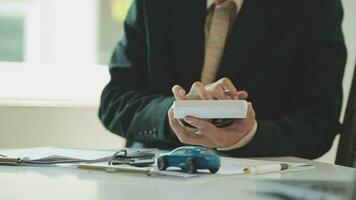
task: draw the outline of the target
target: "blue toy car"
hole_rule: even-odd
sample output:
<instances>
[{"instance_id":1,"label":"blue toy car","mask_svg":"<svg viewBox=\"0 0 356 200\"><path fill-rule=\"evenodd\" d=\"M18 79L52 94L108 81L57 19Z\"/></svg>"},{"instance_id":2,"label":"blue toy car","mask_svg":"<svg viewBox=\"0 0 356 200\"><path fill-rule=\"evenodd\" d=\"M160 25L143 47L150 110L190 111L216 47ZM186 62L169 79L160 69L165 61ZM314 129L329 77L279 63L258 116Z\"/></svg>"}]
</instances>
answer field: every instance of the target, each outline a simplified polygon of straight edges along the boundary
<instances>
[{"instance_id":1,"label":"blue toy car","mask_svg":"<svg viewBox=\"0 0 356 200\"><path fill-rule=\"evenodd\" d=\"M215 173L219 170L220 164L220 159L218 155L212 150L208 148L203 147L191 146L184 146L175 149L168 153L162 154L160 156L157 160L157 163L159 170L165 170L169 167L179 167L184 171L190 173L196 173L198 169L208 169L211 173Z\"/></svg>"}]
</instances>

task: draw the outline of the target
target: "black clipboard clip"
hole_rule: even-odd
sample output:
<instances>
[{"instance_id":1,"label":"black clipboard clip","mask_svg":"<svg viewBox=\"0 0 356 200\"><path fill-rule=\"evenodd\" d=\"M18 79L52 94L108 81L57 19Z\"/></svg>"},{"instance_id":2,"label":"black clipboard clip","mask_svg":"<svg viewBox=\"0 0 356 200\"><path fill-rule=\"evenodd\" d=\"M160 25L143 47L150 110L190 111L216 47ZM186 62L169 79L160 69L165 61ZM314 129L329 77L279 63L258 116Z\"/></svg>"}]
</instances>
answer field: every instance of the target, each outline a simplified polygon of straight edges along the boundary
<instances>
[{"instance_id":1,"label":"black clipboard clip","mask_svg":"<svg viewBox=\"0 0 356 200\"><path fill-rule=\"evenodd\" d=\"M27 157L21 158L16 158L4 157L0 157L0 165L21 165L25 163L25 162L29 160Z\"/></svg>"},{"instance_id":2,"label":"black clipboard clip","mask_svg":"<svg viewBox=\"0 0 356 200\"><path fill-rule=\"evenodd\" d=\"M155 155L153 152L136 150L138 151L129 151L125 149L123 149L118 151L112 156L108 162L108 165L117 165L126 164L131 165L137 167L145 167L151 165L155 163Z\"/></svg>"}]
</instances>

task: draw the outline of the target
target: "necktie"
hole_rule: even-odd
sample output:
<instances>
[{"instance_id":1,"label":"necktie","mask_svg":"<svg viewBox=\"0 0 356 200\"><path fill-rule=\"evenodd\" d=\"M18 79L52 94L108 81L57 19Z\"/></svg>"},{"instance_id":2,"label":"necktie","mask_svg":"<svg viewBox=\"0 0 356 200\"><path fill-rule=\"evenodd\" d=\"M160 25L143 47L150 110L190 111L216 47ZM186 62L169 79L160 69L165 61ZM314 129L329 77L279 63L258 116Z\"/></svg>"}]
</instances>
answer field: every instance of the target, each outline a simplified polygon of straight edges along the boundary
<instances>
[{"instance_id":1,"label":"necktie","mask_svg":"<svg viewBox=\"0 0 356 200\"><path fill-rule=\"evenodd\" d=\"M201 82L205 85L210 83L214 81L217 73L224 50L227 37L228 37L230 29L235 18L236 14L237 7L235 1L227 1L220 5L213 5L209 8L208 15L206 20L205 29L205 50L204 65L202 71L201 78Z\"/></svg>"}]
</instances>

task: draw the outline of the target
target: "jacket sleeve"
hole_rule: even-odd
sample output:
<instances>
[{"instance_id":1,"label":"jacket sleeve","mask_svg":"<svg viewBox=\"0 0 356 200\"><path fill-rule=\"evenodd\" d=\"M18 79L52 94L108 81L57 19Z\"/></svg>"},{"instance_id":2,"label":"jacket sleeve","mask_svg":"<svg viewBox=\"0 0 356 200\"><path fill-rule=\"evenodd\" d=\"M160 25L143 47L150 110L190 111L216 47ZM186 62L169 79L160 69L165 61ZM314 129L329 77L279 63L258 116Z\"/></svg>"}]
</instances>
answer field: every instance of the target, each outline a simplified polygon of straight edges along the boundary
<instances>
[{"instance_id":1,"label":"jacket sleeve","mask_svg":"<svg viewBox=\"0 0 356 200\"><path fill-rule=\"evenodd\" d=\"M147 56L146 54L147 44L145 37L146 34L144 16L144 5L145 1L137 0L133 2L124 25L125 31L125 35L118 44L112 56L110 64L110 70L111 80L105 88L103 92L99 112L99 117L106 128L112 132L126 138L129 141L136 141L144 143L171 143L174 138L168 130L167 119L167 112L174 99L171 97L149 93L148 83Z\"/></svg>"},{"instance_id":2,"label":"jacket sleeve","mask_svg":"<svg viewBox=\"0 0 356 200\"><path fill-rule=\"evenodd\" d=\"M227 153L233 156L298 156L312 159L320 156L328 150L331 146L339 125L339 116L341 108L342 96L342 81L346 57L346 51L341 26L343 16L343 12L340 0L323 0L321 1L307 1L311 3L306 7L310 9L305 17L304 32L301 44L300 53L300 57L297 62L297 70L293 82L293 87L289 88L289 105L290 109L285 116L278 120L258 120L258 129L255 136L249 144L243 148L231 151Z\"/></svg>"}]
</instances>

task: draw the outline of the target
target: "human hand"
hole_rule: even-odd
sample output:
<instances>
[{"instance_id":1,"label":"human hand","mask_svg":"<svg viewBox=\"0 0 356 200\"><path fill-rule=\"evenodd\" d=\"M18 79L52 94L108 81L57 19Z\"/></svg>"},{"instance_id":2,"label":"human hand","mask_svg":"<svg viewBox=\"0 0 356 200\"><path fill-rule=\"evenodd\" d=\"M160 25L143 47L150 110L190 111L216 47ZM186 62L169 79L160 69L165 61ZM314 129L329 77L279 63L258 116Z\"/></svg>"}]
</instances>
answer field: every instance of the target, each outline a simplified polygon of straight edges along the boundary
<instances>
[{"instance_id":1,"label":"human hand","mask_svg":"<svg viewBox=\"0 0 356 200\"><path fill-rule=\"evenodd\" d=\"M176 100L210 100L214 99L219 100L235 100L239 99L242 100L246 100L249 94L245 91L238 91L230 79L226 78L223 78L215 82L205 86L200 82L195 82L190 89L189 93L187 95L185 90L179 85L177 85L173 86L172 91L173 94Z\"/></svg>"},{"instance_id":2,"label":"human hand","mask_svg":"<svg viewBox=\"0 0 356 200\"><path fill-rule=\"evenodd\" d=\"M222 128L217 127L207 120L191 117L187 117L184 121L197 129L192 129L183 125L181 121L174 118L172 109L169 110L168 114L170 127L173 134L175 134L182 143L194 145L199 145L214 148L222 148L231 146L239 141L251 131L256 122L255 117L255 113L251 103L249 103L248 108L247 118L240 120L236 120L233 124L228 127ZM236 99L246 100L248 96L247 91L238 91L229 78L223 78L215 82L205 86L199 82L195 82L187 95L186 92L180 85L176 85L171 89L176 99L177 100L210 100L214 99L221 100L238 100Z\"/></svg>"},{"instance_id":3,"label":"human hand","mask_svg":"<svg viewBox=\"0 0 356 200\"><path fill-rule=\"evenodd\" d=\"M255 117L255 112L251 103L249 103L247 117L243 119L235 121L231 126L224 128L219 128L215 126L207 120L190 117L185 118L185 122L197 128L197 130L189 130L185 127L181 125L177 119L174 119L173 112L172 108L168 110L169 123L172 130L181 142L185 144L205 146L211 148L224 148L229 147L237 143L247 135L251 131L254 126L256 122Z\"/></svg>"}]
</instances>

